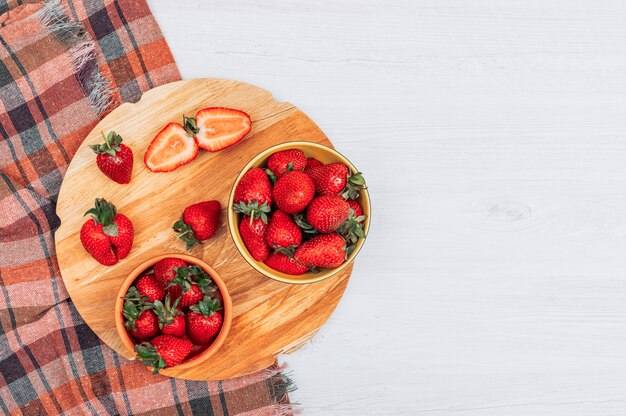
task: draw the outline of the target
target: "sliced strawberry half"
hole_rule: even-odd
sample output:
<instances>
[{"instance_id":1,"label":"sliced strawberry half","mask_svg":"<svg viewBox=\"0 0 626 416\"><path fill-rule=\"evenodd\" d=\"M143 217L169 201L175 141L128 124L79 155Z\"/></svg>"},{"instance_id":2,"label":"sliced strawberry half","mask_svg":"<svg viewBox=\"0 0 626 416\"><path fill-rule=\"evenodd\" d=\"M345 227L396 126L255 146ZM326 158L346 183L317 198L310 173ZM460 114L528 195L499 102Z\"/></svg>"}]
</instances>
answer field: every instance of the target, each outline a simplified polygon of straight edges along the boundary
<instances>
[{"instance_id":1,"label":"sliced strawberry half","mask_svg":"<svg viewBox=\"0 0 626 416\"><path fill-rule=\"evenodd\" d=\"M168 123L156 136L150 144L144 156L144 162L148 169L153 172L167 172L172 171L196 158L199 152L198 145L194 139L182 125L178 123Z\"/></svg>"},{"instance_id":2,"label":"sliced strawberry half","mask_svg":"<svg viewBox=\"0 0 626 416\"><path fill-rule=\"evenodd\" d=\"M198 130L196 137L199 146L208 151L215 152L233 145L241 140L250 132L252 122L248 114L242 111L233 109L218 107L213 107L200 110L196 115L196 123Z\"/></svg>"}]
</instances>

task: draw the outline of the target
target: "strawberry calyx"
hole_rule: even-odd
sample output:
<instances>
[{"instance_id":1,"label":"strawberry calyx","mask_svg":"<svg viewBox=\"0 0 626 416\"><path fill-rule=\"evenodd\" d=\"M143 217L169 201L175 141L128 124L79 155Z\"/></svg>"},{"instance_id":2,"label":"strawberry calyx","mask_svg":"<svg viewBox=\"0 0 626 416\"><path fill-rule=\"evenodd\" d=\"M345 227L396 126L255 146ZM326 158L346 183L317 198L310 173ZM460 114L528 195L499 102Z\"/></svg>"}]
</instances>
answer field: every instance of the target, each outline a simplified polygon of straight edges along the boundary
<instances>
[{"instance_id":1,"label":"strawberry calyx","mask_svg":"<svg viewBox=\"0 0 626 416\"><path fill-rule=\"evenodd\" d=\"M335 231L339 234L349 243L355 244L359 238L366 238L366 235L363 229L363 223L367 217L366 215L362 215L357 217L356 218L354 209L350 207L350 213L348 219Z\"/></svg>"},{"instance_id":2,"label":"strawberry calyx","mask_svg":"<svg viewBox=\"0 0 626 416\"><path fill-rule=\"evenodd\" d=\"M194 117L186 117L183 113L183 127L189 137L194 137L199 131L196 120Z\"/></svg>"},{"instance_id":3,"label":"strawberry calyx","mask_svg":"<svg viewBox=\"0 0 626 416\"><path fill-rule=\"evenodd\" d=\"M276 184L277 178L273 171L267 168L264 169L264 170L268 176L269 179L272 185Z\"/></svg>"},{"instance_id":4,"label":"strawberry calyx","mask_svg":"<svg viewBox=\"0 0 626 416\"><path fill-rule=\"evenodd\" d=\"M168 284L168 288L177 285L181 287L183 294L187 292L195 282L204 294L209 294L215 291L216 287L211 278L201 267L193 265L195 266L178 267L174 267L176 274L175 278Z\"/></svg>"},{"instance_id":5,"label":"strawberry calyx","mask_svg":"<svg viewBox=\"0 0 626 416\"><path fill-rule=\"evenodd\" d=\"M297 214L293 217L296 224L303 232L303 237L311 237L318 232L307 220L305 215L303 212Z\"/></svg>"},{"instance_id":6,"label":"strawberry calyx","mask_svg":"<svg viewBox=\"0 0 626 416\"><path fill-rule=\"evenodd\" d=\"M194 233L192 227L184 222L181 217L181 219L175 222L172 228L175 232L179 233L176 237L176 239L181 239L186 245L186 249L189 250L193 249L195 246L201 244L201 241L196 238Z\"/></svg>"},{"instance_id":7,"label":"strawberry calyx","mask_svg":"<svg viewBox=\"0 0 626 416\"><path fill-rule=\"evenodd\" d=\"M114 237L118 237L118 229L117 224L113 221L117 214L115 205L102 198L96 198L94 207L85 212L84 216L90 214L96 225L102 224L104 233L109 236Z\"/></svg>"},{"instance_id":8,"label":"strawberry calyx","mask_svg":"<svg viewBox=\"0 0 626 416\"><path fill-rule=\"evenodd\" d=\"M120 146L123 140L121 136L114 131L111 131L105 136L101 130L101 134L104 140L104 143L97 145L90 145L89 147L97 154L107 154L113 157L117 154L116 153L122 151Z\"/></svg>"},{"instance_id":9,"label":"strawberry calyx","mask_svg":"<svg viewBox=\"0 0 626 416\"><path fill-rule=\"evenodd\" d=\"M265 202L259 206L259 200L255 200L247 203L241 200L238 204L234 204L233 209L236 213L242 214L250 217L249 221L250 221L251 226L255 218L260 218L266 224L268 224L268 219L267 214L271 213L271 207Z\"/></svg>"},{"instance_id":10,"label":"strawberry calyx","mask_svg":"<svg viewBox=\"0 0 626 416\"><path fill-rule=\"evenodd\" d=\"M359 191L367 188L366 184L361 172L358 172L348 177L346 185L341 194L344 199L349 200L347 199L353 200L359 197Z\"/></svg>"},{"instance_id":11,"label":"strawberry calyx","mask_svg":"<svg viewBox=\"0 0 626 416\"><path fill-rule=\"evenodd\" d=\"M218 311L222 309L220 301L217 299L213 299L206 295L201 301L194 305L192 305L188 308L192 311L201 314L206 317L214 315Z\"/></svg>"},{"instance_id":12,"label":"strawberry calyx","mask_svg":"<svg viewBox=\"0 0 626 416\"><path fill-rule=\"evenodd\" d=\"M166 364L163 358L159 353L156 347L148 342L143 342L143 343L136 345L134 349L138 357L144 365L153 367L153 374L158 374L159 370L166 367Z\"/></svg>"},{"instance_id":13,"label":"strawberry calyx","mask_svg":"<svg viewBox=\"0 0 626 416\"><path fill-rule=\"evenodd\" d=\"M274 253L277 254L283 254L287 256L288 257L293 258L293 257L295 250L298 246L296 245L292 245L285 247L279 246L275 246L274 249Z\"/></svg>"},{"instance_id":14,"label":"strawberry calyx","mask_svg":"<svg viewBox=\"0 0 626 416\"><path fill-rule=\"evenodd\" d=\"M153 305L154 311L159 321L159 326L162 331L164 325L170 324L174 321L175 317L179 315L183 315L183 312L177 309L180 298L177 298L172 304L169 293L167 294L163 303L159 300L154 300Z\"/></svg>"},{"instance_id":15,"label":"strawberry calyx","mask_svg":"<svg viewBox=\"0 0 626 416\"><path fill-rule=\"evenodd\" d=\"M140 294L140 293L135 286L131 286L125 296L122 313L126 320L124 326L129 329L136 330L136 321L144 311L153 309L154 305L148 302L147 303L148 297Z\"/></svg>"}]
</instances>

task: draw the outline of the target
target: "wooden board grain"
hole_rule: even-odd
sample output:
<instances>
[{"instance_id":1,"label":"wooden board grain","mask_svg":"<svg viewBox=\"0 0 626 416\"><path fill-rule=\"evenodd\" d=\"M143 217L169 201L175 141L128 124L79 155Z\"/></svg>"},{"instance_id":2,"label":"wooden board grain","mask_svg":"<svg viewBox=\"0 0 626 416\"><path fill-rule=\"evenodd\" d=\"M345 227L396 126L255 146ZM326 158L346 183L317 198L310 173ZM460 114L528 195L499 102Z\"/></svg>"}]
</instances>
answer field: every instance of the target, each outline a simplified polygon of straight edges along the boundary
<instances>
[{"instance_id":1,"label":"wooden board grain","mask_svg":"<svg viewBox=\"0 0 626 416\"><path fill-rule=\"evenodd\" d=\"M303 140L332 145L324 134L305 114L289 103L277 103L269 92L246 83L216 79L193 79L162 86L145 93L140 102L123 104L102 120L86 138L70 164L59 195L57 213L62 223L56 234L56 246L59 264L65 285L80 314L101 339L126 358L134 357L123 346L116 332L113 312L115 297L124 278L140 262L159 254L184 251L184 245L175 239L171 227L186 206L204 200L217 199L227 209L228 195L236 177L246 163L262 150L280 142ZM241 376L264 368L272 364L277 354L290 352L309 339L326 321L339 301L348 283L352 265L336 276L312 285L291 285L271 280L256 272L241 256L232 242L223 212L223 225L213 238L189 253L206 261L222 276L233 299L233 324L228 338L217 355L192 369L162 371L166 375L189 379L223 379ZM222 106L240 109L249 113L254 123L250 135L237 145L217 153L201 152L195 161L169 173L151 173L143 165L143 155L153 136L168 122L181 120L183 114L191 115L206 106ZM115 203L119 211L132 219L136 232L133 249L128 257L112 267L104 267L91 258L81 246L79 234L84 212L92 206L96 197L102 197ZM101 142L100 132L115 130L134 153L133 179L129 185L119 185L106 178L96 167L94 154L87 145Z\"/></svg>"}]
</instances>

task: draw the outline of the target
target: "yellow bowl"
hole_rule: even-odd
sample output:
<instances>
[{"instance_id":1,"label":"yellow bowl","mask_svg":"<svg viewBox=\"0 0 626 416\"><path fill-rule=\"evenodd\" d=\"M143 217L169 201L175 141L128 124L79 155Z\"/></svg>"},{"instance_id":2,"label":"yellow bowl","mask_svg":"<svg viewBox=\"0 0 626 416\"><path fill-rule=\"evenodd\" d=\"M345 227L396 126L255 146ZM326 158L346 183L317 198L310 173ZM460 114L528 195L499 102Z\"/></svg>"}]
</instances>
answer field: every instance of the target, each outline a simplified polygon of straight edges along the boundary
<instances>
[{"instance_id":1,"label":"yellow bowl","mask_svg":"<svg viewBox=\"0 0 626 416\"><path fill-rule=\"evenodd\" d=\"M228 219L230 232L237 248L246 261L262 274L275 280L287 283L297 284L314 283L330 277L338 273L349 265L360 251L365 239L361 238L357 241L355 249L341 266L333 269L323 269L317 273L309 272L297 276L285 274L272 269L262 262L257 261L250 255L241 238L239 230L240 215L232 211L235 189L245 172L252 168L266 166L267 159L275 152L290 149L300 149L309 157L313 157L325 164L336 162L340 162L349 167L352 174L358 172L355 166L347 159L335 150L320 144L309 142L298 141L279 144L269 148L257 155L246 165L238 176L231 191L228 204ZM368 190L362 190L357 200L367 217L363 225L366 236L369 229L370 221L370 200Z\"/></svg>"}]
</instances>

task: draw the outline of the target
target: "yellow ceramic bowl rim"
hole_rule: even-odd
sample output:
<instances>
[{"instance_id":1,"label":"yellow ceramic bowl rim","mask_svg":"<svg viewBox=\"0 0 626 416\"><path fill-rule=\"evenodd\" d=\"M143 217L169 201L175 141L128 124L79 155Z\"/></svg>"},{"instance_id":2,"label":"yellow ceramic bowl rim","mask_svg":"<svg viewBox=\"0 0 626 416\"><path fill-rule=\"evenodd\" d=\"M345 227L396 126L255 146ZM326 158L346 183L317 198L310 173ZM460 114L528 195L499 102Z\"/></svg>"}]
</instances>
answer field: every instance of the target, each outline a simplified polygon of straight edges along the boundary
<instances>
[{"instance_id":1,"label":"yellow ceramic bowl rim","mask_svg":"<svg viewBox=\"0 0 626 416\"><path fill-rule=\"evenodd\" d=\"M157 256L146 260L133 269L124 281L121 286L116 299L115 310L115 319L117 332L125 347L129 352L135 355L134 348L134 343L124 326L124 321L122 316L122 312L124 297L128 289L139 275L162 259L167 258L179 258L191 264L197 265L205 271L217 285L223 299L222 305L224 313L222 327L213 342L207 349L196 356L175 366L166 368L163 370L178 369L188 369L207 359L218 351L226 338L230 329L232 321L232 301L225 284L218 273L215 270L202 260L189 255L177 253L171 253Z\"/></svg>"},{"instance_id":2,"label":"yellow ceramic bowl rim","mask_svg":"<svg viewBox=\"0 0 626 416\"><path fill-rule=\"evenodd\" d=\"M238 228L239 214L235 213L233 209L234 195L236 187L243 175L253 167L261 166L272 153L293 148L315 148L321 151L329 153L338 162L343 163L350 168L351 173L355 173L359 170L344 156L332 148L317 143L304 141L294 141L275 145L261 152L246 164L234 182L229 198L228 207L228 220L230 233L237 248L246 261L259 272L268 277L281 282L293 284L306 284L318 282L328 278L344 270L354 259L362 248L366 238L361 238L357 241L355 249L341 266L333 269L324 269L318 273L308 272L299 276L293 276L273 270L261 262L256 261L249 253L242 240ZM364 214L367 215L363 228L367 236L371 219L371 204L368 190L361 191L362 198L361 202ZM306 153L307 149L301 149ZM313 155L307 154L307 158Z\"/></svg>"}]
</instances>

